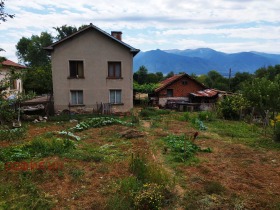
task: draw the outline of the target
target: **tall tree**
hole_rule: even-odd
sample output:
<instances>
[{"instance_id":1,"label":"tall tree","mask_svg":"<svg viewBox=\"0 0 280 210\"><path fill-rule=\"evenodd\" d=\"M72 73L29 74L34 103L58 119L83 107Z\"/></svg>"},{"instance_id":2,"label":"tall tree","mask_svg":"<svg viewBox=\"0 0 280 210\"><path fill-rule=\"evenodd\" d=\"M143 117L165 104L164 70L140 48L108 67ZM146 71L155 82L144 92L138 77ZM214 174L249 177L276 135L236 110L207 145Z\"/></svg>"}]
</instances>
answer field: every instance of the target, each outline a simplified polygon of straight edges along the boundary
<instances>
[{"instance_id":1,"label":"tall tree","mask_svg":"<svg viewBox=\"0 0 280 210\"><path fill-rule=\"evenodd\" d=\"M62 39L82 29L88 26L89 25L83 25L78 28L74 26L62 25L64 26L57 27L53 27L57 32L58 33L56 37L55 38L57 41Z\"/></svg>"},{"instance_id":2,"label":"tall tree","mask_svg":"<svg viewBox=\"0 0 280 210\"><path fill-rule=\"evenodd\" d=\"M53 38L50 34L46 32L42 32L39 36L35 35L32 35L31 38L22 37L16 45L18 58L29 67L23 81L24 89L27 91L33 91L39 94L48 93L52 91L51 65L50 61L50 57L47 53L43 48L52 44L53 42Z\"/></svg>"},{"instance_id":3,"label":"tall tree","mask_svg":"<svg viewBox=\"0 0 280 210\"><path fill-rule=\"evenodd\" d=\"M21 61L25 63L25 65L32 67L36 67L40 66L49 65L50 63L50 57L47 53L43 48L44 47L51 45L53 42L53 37L47 32L43 32L39 35L41 36L36 35L32 35L31 38L22 37L19 41L16 46L17 51L17 55L20 60Z\"/></svg>"},{"instance_id":4,"label":"tall tree","mask_svg":"<svg viewBox=\"0 0 280 210\"><path fill-rule=\"evenodd\" d=\"M16 15L12 14L9 14L5 12L4 7L5 9L5 5L4 1L6 0L0 0L0 22L1 24L1 20L3 22L7 21L7 18L12 18Z\"/></svg>"}]
</instances>

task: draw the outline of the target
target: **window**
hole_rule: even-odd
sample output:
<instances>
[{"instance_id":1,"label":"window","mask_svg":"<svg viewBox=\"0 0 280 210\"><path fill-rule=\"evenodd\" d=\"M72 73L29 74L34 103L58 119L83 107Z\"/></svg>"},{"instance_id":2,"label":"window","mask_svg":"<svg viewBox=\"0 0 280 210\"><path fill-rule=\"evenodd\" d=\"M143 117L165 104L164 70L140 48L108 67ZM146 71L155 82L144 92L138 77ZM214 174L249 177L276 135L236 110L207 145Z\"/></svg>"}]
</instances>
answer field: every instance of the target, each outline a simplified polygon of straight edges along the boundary
<instances>
[{"instance_id":1,"label":"window","mask_svg":"<svg viewBox=\"0 0 280 210\"><path fill-rule=\"evenodd\" d=\"M188 81L187 83L187 80L183 80L182 83L182 85L187 85Z\"/></svg>"},{"instance_id":2,"label":"window","mask_svg":"<svg viewBox=\"0 0 280 210\"><path fill-rule=\"evenodd\" d=\"M71 96L71 105L82 105L83 103L83 91L79 90L72 90L71 92L70 90Z\"/></svg>"},{"instance_id":3,"label":"window","mask_svg":"<svg viewBox=\"0 0 280 210\"><path fill-rule=\"evenodd\" d=\"M119 104L123 103L121 101L121 90L110 90L110 97L109 101L110 100L109 102L112 104Z\"/></svg>"},{"instance_id":4,"label":"window","mask_svg":"<svg viewBox=\"0 0 280 210\"><path fill-rule=\"evenodd\" d=\"M83 61L69 61L70 73L70 78L84 78L84 68Z\"/></svg>"},{"instance_id":5,"label":"window","mask_svg":"<svg viewBox=\"0 0 280 210\"><path fill-rule=\"evenodd\" d=\"M118 79L121 78L121 62L108 62L108 78Z\"/></svg>"},{"instance_id":6,"label":"window","mask_svg":"<svg viewBox=\"0 0 280 210\"><path fill-rule=\"evenodd\" d=\"M167 89L167 97L173 97L173 89Z\"/></svg>"}]
</instances>

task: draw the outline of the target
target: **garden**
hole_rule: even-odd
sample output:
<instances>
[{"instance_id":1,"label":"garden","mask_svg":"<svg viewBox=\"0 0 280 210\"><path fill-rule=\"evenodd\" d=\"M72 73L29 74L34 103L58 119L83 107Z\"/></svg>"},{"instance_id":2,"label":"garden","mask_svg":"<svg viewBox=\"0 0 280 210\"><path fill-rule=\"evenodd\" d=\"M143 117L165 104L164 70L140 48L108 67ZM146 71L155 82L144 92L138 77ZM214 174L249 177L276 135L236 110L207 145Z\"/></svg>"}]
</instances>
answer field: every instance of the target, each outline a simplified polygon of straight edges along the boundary
<instances>
[{"instance_id":1,"label":"garden","mask_svg":"<svg viewBox=\"0 0 280 210\"><path fill-rule=\"evenodd\" d=\"M264 130L263 126L242 120L228 120L219 118L216 112L176 112L148 107L131 110L130 116L119 117L115 116L86 115L60 116L51 117L47 122L35 123L29 122L23 123L22 127L13 129L2 128L0 132L0 209L6 209L279 209L280 205L279 181L280 169L280 143L275 139L277 119Z\"/></svg>"}]
</instances>

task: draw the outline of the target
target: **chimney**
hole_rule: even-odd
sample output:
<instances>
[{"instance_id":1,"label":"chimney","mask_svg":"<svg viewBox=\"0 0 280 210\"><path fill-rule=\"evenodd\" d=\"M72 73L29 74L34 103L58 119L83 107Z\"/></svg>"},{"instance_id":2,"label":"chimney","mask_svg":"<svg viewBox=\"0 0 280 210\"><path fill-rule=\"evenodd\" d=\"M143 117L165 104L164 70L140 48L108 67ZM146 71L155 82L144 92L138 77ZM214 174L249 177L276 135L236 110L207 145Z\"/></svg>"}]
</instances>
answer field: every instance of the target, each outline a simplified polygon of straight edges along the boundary
<instances>
[{"instance_id":1,"label":"chimney","mask_svg":"<svg viewBox=\"0 0 280 210\"><path fill-rule=\"evenodd\" d=\"M111 31L111 35L117 39L121 41L122 41L122 32L120 31Z\"/></svg>"}]
</instances>

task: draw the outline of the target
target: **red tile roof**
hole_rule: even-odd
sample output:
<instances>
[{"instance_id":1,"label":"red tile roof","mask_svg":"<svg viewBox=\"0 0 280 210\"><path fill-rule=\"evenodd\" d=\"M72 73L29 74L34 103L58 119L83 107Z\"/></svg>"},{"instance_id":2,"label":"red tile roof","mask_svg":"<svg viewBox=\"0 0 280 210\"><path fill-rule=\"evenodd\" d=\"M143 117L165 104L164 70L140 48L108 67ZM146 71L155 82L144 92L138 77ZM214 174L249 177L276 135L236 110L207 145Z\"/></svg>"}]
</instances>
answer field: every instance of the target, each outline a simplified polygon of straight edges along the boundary
<instances>
[{"instance_id":1,"label":"red tile roof","mask_svg":"<svg viewBox=\"0 0 280 210\"><path fill-rule=\"evenodd\" d=\"M210 97L208 98L216 96L219 92L218 90L212 89L206 89L202 91L198 91L194 93L189 93L192 95L196 97Z\"/></svg>"},{"instance_id":2,"label":"red tile roof","mask_svg":"<svg viewBox=\"0 0 280 210\"><path fill-rule=\"evenodd\" d=\"M27 67L14 62L10 60L6 60L1 63L3 66L9 66L19 68L27 68Z\"/></svg>"},{"instance_id":3,"label":"red tile roof","mask_svg":"<svg viewBox=\"0 0 280 210\"><path fill-rule=\"evenodd\" d=\"M198 83L204 87L206 87L201 83L199 82L187 74L185 72L184 74L180 74L172 76L173 77L168 78L165 80L161 82L160 81L160 85L156 90L155 88L155 92L157 92L161 90L169 85L185 76L186 76L190 79Z\"/></svg>"}]
</instances>

